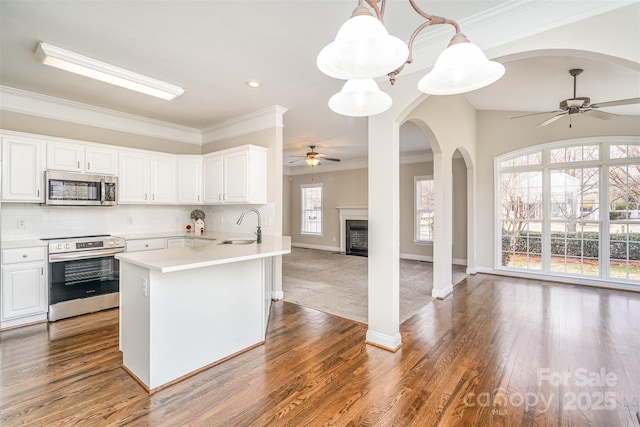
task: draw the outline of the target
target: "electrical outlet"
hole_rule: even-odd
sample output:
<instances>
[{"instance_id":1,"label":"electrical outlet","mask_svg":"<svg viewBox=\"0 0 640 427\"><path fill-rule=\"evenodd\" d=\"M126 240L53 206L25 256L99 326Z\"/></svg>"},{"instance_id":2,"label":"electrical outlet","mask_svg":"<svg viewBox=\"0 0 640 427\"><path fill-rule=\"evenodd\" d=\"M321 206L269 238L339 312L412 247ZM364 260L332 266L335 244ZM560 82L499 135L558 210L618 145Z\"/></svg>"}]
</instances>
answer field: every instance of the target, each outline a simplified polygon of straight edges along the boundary
<instances>
[{"instance_id":1,"label":"electrical outlet","mask_svg":"<svg viewBox=\"0 0 640 427\"><path fill-rule=\"evenodd\" d=\"M26 219L23 217L19 217L17 220L17 227L18 229L22 229L26 228Z\"/></svg>"}]
</instances>

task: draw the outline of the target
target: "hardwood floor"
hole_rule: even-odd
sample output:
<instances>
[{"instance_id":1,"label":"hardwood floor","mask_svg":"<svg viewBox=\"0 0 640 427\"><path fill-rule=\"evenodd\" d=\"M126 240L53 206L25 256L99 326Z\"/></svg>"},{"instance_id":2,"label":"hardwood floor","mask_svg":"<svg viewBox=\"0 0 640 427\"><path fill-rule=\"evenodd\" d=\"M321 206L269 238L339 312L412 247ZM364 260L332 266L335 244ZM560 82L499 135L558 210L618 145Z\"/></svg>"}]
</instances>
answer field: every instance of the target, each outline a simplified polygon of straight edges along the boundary
<instances>
[{"instance_id":1,"label":"hardwood floor","mask_svg":"<svg viewBox=\"0 0 640 427\"><path fill-rule=\"evenodd\" d=\"M402 426L471 426L558 425L637 426L640 395L640 294L477 274L461 283L447 300L433 302L401 325L403 345L395 354L364 344L366 325L280 301L273 305L266 344L149 396L120 366L117 309L56 322L0 332L0 425L163 426L321 426L325 425Z\"/></svg>"}]
</instances>

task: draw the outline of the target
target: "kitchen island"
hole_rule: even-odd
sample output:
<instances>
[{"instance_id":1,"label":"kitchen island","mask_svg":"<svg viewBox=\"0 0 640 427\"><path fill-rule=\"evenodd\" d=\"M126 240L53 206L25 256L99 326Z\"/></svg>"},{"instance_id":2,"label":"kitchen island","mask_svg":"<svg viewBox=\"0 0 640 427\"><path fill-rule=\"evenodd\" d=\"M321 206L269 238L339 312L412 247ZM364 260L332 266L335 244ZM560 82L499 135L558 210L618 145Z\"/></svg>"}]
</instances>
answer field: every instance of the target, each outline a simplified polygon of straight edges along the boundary
<instances>
[{"instance_id":1,"label":"kitchen island","mask_svg":"<svg viewBox=\"0 0 640 427\"><path fill-rule=\"evenodd\" d=\"M254 235L220 234L206 245L119 254L115 257L120 260L120 349L123 354L123 367L149 391L164 387L264 342L271 300L273 257L290 253L290 237L263 236L263 243L238 244L248 239L255 239ZM222 244L233 240L236 244Z\"/></svg>"}]
</instances>

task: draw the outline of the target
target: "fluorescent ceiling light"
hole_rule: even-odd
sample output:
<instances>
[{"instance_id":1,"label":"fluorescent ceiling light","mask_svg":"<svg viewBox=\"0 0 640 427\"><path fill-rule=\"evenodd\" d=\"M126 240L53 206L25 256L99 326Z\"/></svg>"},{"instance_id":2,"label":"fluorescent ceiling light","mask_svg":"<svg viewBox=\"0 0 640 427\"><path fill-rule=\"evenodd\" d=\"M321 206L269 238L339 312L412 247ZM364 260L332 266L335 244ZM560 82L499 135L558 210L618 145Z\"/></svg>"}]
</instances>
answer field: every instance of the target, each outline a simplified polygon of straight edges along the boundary
<instances>
[{"instance_id":1,"label":"fluorescent ceiling light","mask_svg":"<svg viewBox=\"0 0 640 427\"><path fill-rule=\"evenodd\" d=\"M35 52L36 58L44 64L88 77L166 100L171 100L185 92L183 88L146 76L129 71L52 45L40 42Z\"/></svg>"}]
</instances>

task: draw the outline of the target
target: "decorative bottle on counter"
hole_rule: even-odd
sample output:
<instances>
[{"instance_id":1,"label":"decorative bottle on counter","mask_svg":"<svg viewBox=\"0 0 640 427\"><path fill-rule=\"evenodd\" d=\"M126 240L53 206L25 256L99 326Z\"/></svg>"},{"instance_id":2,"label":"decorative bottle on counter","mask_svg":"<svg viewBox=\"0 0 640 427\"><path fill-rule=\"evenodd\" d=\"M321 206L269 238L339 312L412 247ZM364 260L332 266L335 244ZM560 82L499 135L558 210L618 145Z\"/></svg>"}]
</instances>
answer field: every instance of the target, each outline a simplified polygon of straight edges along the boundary
<instances>
[{"instance_id":1,"label":"decorative bottle on counter","mask_svg":"<svg viewBox=\"0 0 640 427\"><path fill-rule=\"evenodd\" d=\"M194 222L194 233L202 235L204 232L204 220L200 218L196 218Z\"/></svg>"}]
</instances>

